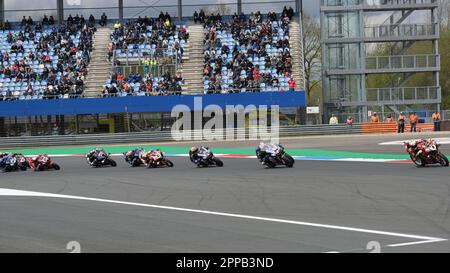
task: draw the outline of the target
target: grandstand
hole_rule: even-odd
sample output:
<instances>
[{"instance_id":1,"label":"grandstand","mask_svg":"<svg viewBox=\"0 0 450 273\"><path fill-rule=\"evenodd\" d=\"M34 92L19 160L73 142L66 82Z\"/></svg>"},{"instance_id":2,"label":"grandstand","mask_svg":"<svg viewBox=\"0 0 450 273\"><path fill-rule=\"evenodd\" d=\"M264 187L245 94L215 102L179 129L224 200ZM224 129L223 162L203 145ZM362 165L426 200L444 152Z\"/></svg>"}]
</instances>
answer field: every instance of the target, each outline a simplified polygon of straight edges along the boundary
<instances>
[{"instance_id":1,"label":"grandstand","mask_svg":"<svg viewBox=\"0 0 450 273\"><path fill-rule=\"evenodd\" d=\"M144 131L151 127L169 128L174 120L167 115L176 104L192 105L194 96L185 95L209 96L217 94L224 97L213 97L204 100L219 105L229 103L246 105L258 102L267 106L274 102L282 108L295 114L292 108L305 106L305 96L300 91L296 94L276 95L271 92L304 90L301 27L298 21L299 5L295 10L287 9L281 2L255 13L238 9L225 10L219 21L214 19L218 13L199 5L195 10L205 10L205 21L193 20L193 16L184 17L162 7L157 14L144 12L134 16L124 16L125 7L119 7L119 14L90 9L84 10L58 5L56 9L32 10L22 12L3 10L0 5L0 17L4 20L0 26L0 104L0 136L37 135L52 133L50 129L57 123L60 134L81 133L84 127L89 127L89 132L107 132ZM206 67L215 67L208 76L203 73ZM177 94L177 98L159 99L150 97L164 97ZM208 38L213 27L214 31L213 44ZM257 92L262 94L246 95ZM288 1L287 5L295 4Z\"/></svg>"},{"instance_id":2,"label":"grandstand","mask_svg":"<svg viewBox=\"0 0 450 273\"><path fill-rule=\"evenodd\" d=\"M39 23L35 24L31 21L13 27L9 30L0 31L0 60L1 64L0 77L1 100L26 100L81 97L84 90L84 80L87 74L87 67L92 49L92 39L95 29L93 25L77 18L60 25L43 25Z\"/></svg>"},{"instance_id":3,"label":"grandstand","mask_svg":"<svg viewBox=\"0 0 450 273\"><path fill-rule=\"evenodd\" d=\"M52 15L50 22L46 14L37 24L24 16L20 25L14 23L11 30L0 31L1 91L1 100L24 100L65 98L119 96L147 96L175 94L224 93L300 90L304 85L301 66L297 62L302 62L300 49L299 41L292 42L290 30L291 25L299 26L292 22L293 10L284 8L283 13L269 12L267 16L258 12L248 17L244 14L224 17L217 21L214 16L206 15L200 25L189 20L177 21L166 12L154 18L146 16L135 19L115 21L112 26L96 25L92 15L87 23L83 16L68 17L64 24L56 24ZM70 30L70 35L63 34L66 30ZM192 33L192 40L188 39Z\"/></svg>"}]
</instances>

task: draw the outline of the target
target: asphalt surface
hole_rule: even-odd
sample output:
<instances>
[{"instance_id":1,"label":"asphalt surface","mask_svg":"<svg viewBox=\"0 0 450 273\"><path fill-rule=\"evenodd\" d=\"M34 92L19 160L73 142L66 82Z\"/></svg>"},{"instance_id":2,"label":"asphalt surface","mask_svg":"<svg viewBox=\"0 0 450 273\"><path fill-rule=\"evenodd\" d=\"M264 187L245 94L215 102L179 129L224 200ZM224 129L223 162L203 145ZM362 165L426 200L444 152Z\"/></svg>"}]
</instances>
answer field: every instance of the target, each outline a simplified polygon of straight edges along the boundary
<instances>
[{"instance_id":1,"label":"asphalt surface","mask_svg":"<svg viewBox=\"0 0 450 273\"><path fill-rule=\"evenodd\" d=\"M38 173L26 172L0 174L0 188L69 195L175 207L324 224L450 239L450 168L432 167L419 169L410 164L329 162L323 161L298 161L293 169L281 168L266 170L254 160L242 159L224 159L225 168L198 169L185 158L172 158L176 167L161 169L131 168L118 157L119 167L97 169L90 168L82 158L56 158L63 170ZM81 200L57 198L0 196L0 252L70 252L66 248L68 241L80 242L82 252L330 252L368 252L365 247L369 241L378 241L382 246L381 252L450 252L450 241L394 247L385 246L422 240L395 236L348 230L200 213L194 212Z\"/></svg>"}]
</instances>

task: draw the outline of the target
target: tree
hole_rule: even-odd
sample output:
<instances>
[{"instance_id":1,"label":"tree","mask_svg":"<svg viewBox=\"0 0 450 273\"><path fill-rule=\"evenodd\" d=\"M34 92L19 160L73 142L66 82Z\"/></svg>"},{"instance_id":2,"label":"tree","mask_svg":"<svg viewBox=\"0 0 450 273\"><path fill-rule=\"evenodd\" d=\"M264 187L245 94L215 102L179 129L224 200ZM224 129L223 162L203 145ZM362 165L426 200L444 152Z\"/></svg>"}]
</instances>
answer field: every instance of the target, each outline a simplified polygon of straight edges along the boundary
<instances>
[{"instance_id":1,"label":"tree","mask_svg":"<svg viewBox=\"0 0 450 273\"><path fill-rule=\"evenodd\" d=\"M311 17L305 15L303 19L304 51L305 75L307 99L308 103L311 101L311 96L314 90L320 87L321 67L321 35L320 24Z\"/></svg>"},{"instance_id":2,"label":"tree","mask_svg":"<svg viewBox=\"0 0 450 273\"><path fill-rule=\"evenodd\" d=\"M439 0L439 5L437 11L437 17L438 23L442 26L440 27L445 27L450 28L450 0Z\"/></svg>"},{"instance_id":3,"label":"tree","mask_svg":"<svg viewBox=\"0 0 450 273\"><path fill-rule=\"evenodd\" d=\"M439 43L440 47L440 53L441 57L440 59L441 63L440 80L440 84L442 92L442 109L450 109L450 27L446 27L441 29L441 35Z\"/></svg>"}]
</instances>

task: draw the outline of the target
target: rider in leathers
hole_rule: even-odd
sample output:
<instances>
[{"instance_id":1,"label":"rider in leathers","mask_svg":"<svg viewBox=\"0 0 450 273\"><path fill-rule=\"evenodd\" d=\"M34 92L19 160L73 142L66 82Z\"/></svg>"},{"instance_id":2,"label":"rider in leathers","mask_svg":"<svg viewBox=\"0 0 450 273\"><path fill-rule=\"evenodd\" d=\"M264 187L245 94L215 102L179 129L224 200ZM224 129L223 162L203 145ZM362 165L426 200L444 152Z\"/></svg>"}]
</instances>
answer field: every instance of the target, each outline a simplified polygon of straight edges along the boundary
<instances>
[{"instance_id":1,"label":"rider in leathers","mask_svg":"<svg viewBox=\"0 0 450 273\"><path fill-rule=\"evenodd\" d=\"M93 150L88 153L87 156L89 160L90 165L92 166L96 164L98 160L98 156L100 152L104 152L103 149L102 149L97 148Z\"/></svg>"}]
</instances>

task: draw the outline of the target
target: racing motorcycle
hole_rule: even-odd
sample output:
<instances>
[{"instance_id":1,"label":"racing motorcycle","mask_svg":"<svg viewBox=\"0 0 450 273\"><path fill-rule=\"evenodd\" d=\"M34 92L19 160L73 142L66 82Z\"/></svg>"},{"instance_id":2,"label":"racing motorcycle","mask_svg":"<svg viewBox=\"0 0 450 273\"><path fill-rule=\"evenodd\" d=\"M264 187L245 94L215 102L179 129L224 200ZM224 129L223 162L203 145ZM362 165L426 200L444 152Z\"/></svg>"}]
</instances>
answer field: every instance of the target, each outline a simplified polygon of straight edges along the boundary
<instances>
[{"instance_id":1,"label":"racing motorcycle","mask_svg":"<svg viewBox=\"0 0 450 273\"><path fill-rule=\"evenodd\" d=\"M106 153L104 150L100 150L100 151L92 156L96 157L96 161L95 158L91 163L90 158L88 153L86 156L86 160L89 165L93 167L98 168L106 166L110 166L115 167L117 166L117 163L110 157L110 153Z\"/></svg>"},{"instance_id":2,"label":"racing motorcycle","mask_svg":"<svg viewBox=\"0 0 450 273\"><path fill-rule=\"evenodd\" d=\"M26 158L21 154L11 154L2 158L0 164L0 168L1 168L3 172L11 172L20 170L25 171L26 171L29 166L29 165Z\"/></svg>"},{"instance_id":3,"label":"racing motorcycle","mask_svg":"<svg viewBox=\"0 0 450 273\"><path fill-rule=\"evenodd\" d=\"M444 167L449 167L449 161L447 157L443 153L439 151L439 144L437 144L435 140L431 140L424 145L421 144L416 148L420 151L416 153L414 148L408 142L404 142L404 146L414 164L418 167L424 167L427 165L439 164Z\"/></svg>"},{"instance_id":4,"label":"racing motorcycle","mask_svg":"<svg viewBox=\"0 0 450 273\"><path fill-rule=\"evenodd\" d=\"M137 150L132 150L123 153L125 160L125 161L133 167L138 167L144 164L146 163L141 159L141 154L146 152L144 151L146 150L141 150L135 151Z\"/></svg>"},{"instance_id":5,"label":"racing motorcycle","mask_svg":"<svg viewBox=\"0 0 450 273\"><path fill-rule=\"evenodd\" d=\"M266 154L265 159L263 163L268 167L270 168L274 168L279 165L283 165L289 168L292 168L295 162L294 158L285 152L285 150L283 146L279 145L269 144L270 145L266 145L260 150L262 151L257 152L257 158L261 158L262 154L260 153L264 153Z\"/></svg>"},{"instance_id":6,"label":"racing motorcycle","mask_svg":"<svg viewBox=\"0 0 450 273\"><path fill-rule=\"evenodd\" d=\"M31 158L27 161L31 169L35 171L54 170L60 170L60 166L52 161L50 157L47 155L40 155L35 158Z\"/></svg>"},{"instance_id":7,"label":"racing motorcycle","mask_svg":"<svg viewBox=\"0 0 450 273\"><path fill-rule=\"evenodd\" d=\"M198 152L199 162L198 160L197 166L200 167L207 167L212 166L223 167L223 161L218 158L214 156L213 152L207 147L201 147Z\"/></svg>"},{"instance_id":8,"label":"racing motorcycle","mask_svg":"<svg viewBox=\"0 0 450 273\"><path fill-rule=\"evenodd\" d=\"M172 167L175 165L168 159L167 159L162 151L157 150L146 154L144 158L144 164L149 168L154 168L166 166L168 167Z\"/></svg>"},{"instance_id":9,"label":"racing motorcycle","mask_svg":"<svg viewBox=\"0 0 450 273\"><path fill-rule=\"evenodd\" d=\"M22 154L16 154L16 156L19 168L23 171L26 171L29 167L30 169L30 166L26 157Z\"/></svg>"}]
</instances>

